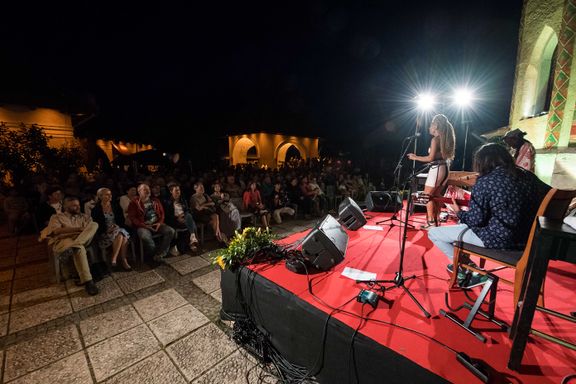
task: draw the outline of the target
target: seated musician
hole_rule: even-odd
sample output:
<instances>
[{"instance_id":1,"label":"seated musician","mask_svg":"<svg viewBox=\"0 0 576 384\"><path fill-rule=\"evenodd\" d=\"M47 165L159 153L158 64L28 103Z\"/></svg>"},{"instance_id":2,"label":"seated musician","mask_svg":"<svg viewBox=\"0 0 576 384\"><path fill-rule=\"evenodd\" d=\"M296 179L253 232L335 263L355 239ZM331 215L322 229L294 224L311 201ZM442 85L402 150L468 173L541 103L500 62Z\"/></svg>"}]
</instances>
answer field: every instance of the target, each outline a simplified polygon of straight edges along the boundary
<instances>
[{"instance_id":1,"label":"seated musician","mask_svg":"<svg viewBox=\"0 0 576 384\"><path fill-rule=\"evenodd\" d=\"M424 193L429 196L441 196L443 186L449 173L449 162L454 158L455 146L455 139L454 128L445 115L439 114L433 117L429 130L432 137L428 156L418 156L412 152L407 155L409 159L421 162L431 163L425 185ZM427 223L420 228L427 229L433 226L438 226L438 216L440 212L440 206L438 202L431 199L426 203L427 213Z\"/></svg>"},{"instance_id":2,"label":"seated musician","mask_svg":"<svg viewBox=\"0 0 576 384\"><path fill-rule=\"evenodd\" d=\"M428 232L429 239L451 260L454 248L453 243L460 238L464 242L483 247L497 249L523 249L527 241L535 215L542 200L550 188L534 174L515 165L514 160L505 147L492 143L481 146L475 153L473 163L474 172L478 172L477 182L472 189L469 209L463 212L455 202L450 207L457 213L460 223L456 225L431 228ZM486 281L486 275L474 274L468 281L466 288L479 285ZM453 265L449 263L448 270L452 271Z\"/></svg>"}]
</instances>

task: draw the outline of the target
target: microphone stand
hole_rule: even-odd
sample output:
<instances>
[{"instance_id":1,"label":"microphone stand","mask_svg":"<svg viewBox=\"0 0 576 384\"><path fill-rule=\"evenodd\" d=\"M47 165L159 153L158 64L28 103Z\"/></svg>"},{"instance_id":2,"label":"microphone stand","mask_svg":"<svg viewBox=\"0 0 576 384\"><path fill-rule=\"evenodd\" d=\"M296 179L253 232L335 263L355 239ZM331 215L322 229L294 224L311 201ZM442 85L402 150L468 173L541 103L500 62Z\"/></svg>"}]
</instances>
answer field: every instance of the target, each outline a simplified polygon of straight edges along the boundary
<instances>
[{"instance_id":1,"label":"microphone stand","mask_svg":"<svg viewBox=\"0 0 576 384\"><path fill-rule=\"evenodd\" d=\"M413 141L416 146L416 140L419 135L417 132L415 135L408 137L403 140L409 139L404 148L401 154L394 171L394 188L399 195L400 192L400 183L401 171L403 166L403 162ZM392 227L396 225L395 221L401 224L402 220L397 217L397 213L401 210L398 207L397 199L394 199L394 213L390 218L379 221L374 224L378 225L388 223ZM410 227L411 229L415 229L414 225L406 223L406 225ZM391 195L390 199L392 200L394 198ZM414 172L414 166L413 169Z\"/></svg>"},{"instance_id":2,"label":"microphone stand","mask_svg":"<svg viewBox=\"0 0 576 384\"><path fill-rule=\"evenodd\" d=\"M430 318L431 316L429 312L422 306L405 285L406 281L417 278L415 274L404 278L403 271L403 267L405 251L406 247L407 231L410 210L412 202L412 180L415 174L414 170L412 174L408 177L407 182L409 190L405 215L405 222L400 252L399 268L393 280L358 280L355 282L361 282L370 284L385 283L390 283L394 285L382 289L384 292L396 288L402 288L406 293L414 302L422 312L426 318ZM425 168L420 170L421 171L431 166L427 165Z\"/></svg>"}]
</instances>

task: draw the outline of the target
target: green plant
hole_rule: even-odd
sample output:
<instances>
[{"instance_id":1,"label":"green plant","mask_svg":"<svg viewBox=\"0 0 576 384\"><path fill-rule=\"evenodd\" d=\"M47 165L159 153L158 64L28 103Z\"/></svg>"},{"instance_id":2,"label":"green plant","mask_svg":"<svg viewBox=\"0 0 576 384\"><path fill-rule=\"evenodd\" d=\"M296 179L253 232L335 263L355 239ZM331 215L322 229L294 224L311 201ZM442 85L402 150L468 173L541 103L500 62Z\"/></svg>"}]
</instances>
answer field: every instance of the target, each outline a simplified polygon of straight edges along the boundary
<instances>
[{"instance_id":1,"label":"green plant","mask_svg":"<svg viewBox=\"0 0 576 384\"><path fill-rule=\"evenodd\" d=\"M260 228L248 227L241 232L237 232L231 240L227 248L223 249L217 256L213 258L213 264L217 264L223 269L235 269L240 265L250 263L259 251L269 248L275 245L274 243L275 235L271 233L268 229L264 230Z\"/></svg>"}]
</instances>

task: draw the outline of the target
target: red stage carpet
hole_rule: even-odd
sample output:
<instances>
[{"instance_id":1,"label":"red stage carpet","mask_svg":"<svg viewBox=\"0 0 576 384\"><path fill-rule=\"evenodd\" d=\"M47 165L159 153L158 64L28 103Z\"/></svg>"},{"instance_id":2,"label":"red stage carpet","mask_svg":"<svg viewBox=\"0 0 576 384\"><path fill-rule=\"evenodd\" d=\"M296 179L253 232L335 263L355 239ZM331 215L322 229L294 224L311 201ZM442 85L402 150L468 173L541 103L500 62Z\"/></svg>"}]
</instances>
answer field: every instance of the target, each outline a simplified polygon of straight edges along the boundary
<instances>
[{"instance_id":1,"label":"red stage carpet","mask_svg":"<svg viewBox=\"0 0 576 384\"><path fill-rule=\"evenodd\" d=\"M512 383L560 383L565 376L576 373L576 352L536 337L531 337L526 350L520 372L512 371L506 368L512 340L494 324L478 316L471 325L488 339L485 344L438 313L442 309L448 309L445 304L448 276L446 266L449 261L427 238L427 231L409 229L404 260L404 276L417 275L416 279L407 282L406 286L415 297L432 315L432 319L426 319L411 298L399 287L386 292L385 299L391 301L390 306L384 301L380 301L376 310L370 314L370 318L392 323L421 332L458 351L463 352L490 365L498 374L493 382ZM330 271L312 276L314 294L333 307L338 307L357 295L359 290L367 286L340 275L344 268L349 267L377 273L377 279L392 279L399 266L399 253L402 230L397 226L381 225L383 232L362 228L355 232L349 232L349 242L344 260ZM479 382L475 376L456 361L455 354L438 343L404 329L368 320L359 332L450 381L456 383ZM569 313L576 310L576 265L560 262L550 262L546 284L546 306L562 313ZM308 293L306 276L294 274L280 264L273 267L255 268L260 274L326 313L330 313L331 309L319 303ZM532 328L575 342L576 338L576 327L569 322L537 313ZM495 317L508 324L512 323L514 312L511 286L501 283L498 288ZM333 316L355 329L361 320L354 316L338 313ZM462 303L465 298L462 291L456 290L450 293L450 300L453 307ZM354 300L342 308L361 315L362 305ZM293 243L303 237L306 232L282 240L283 244ZM390 215L374 213L369 225ZM461 310L457 315L462 319L466 318L468 310ZM502 271L497 274L512 276L512 271ZM477 286L472 292L473 297L482 289ZM365 304L363 315L367 314L371 308ZM415 217L422 223L423 217Z\"/></svg>"}]
</instances>

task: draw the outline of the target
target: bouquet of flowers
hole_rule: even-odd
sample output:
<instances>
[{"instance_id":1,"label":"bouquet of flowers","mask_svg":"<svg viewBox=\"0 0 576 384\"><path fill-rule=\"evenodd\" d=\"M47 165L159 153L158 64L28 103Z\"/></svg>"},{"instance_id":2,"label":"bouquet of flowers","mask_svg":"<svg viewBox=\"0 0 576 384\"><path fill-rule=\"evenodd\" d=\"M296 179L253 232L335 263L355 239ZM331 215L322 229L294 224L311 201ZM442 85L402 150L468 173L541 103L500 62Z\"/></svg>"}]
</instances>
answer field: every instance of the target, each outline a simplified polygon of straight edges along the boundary
<instances>
[{"instance_id":1,"label":"bouquet of flowers","mask_svg":"<svg viewBox=\"0 0 576 384\"><path fill-rule=\"evenodd\" d=\"M218 264L223 270L228 269L235 270L238 266L252 263L257 255L268 249L277 247L274 241L275 237L268 229L264 230L254 227L247 227L241 232L236 231L235 235L230 241L227 248L223 249L218 255L213 258L213 264Z\"/></svg>"}]
</instances>

